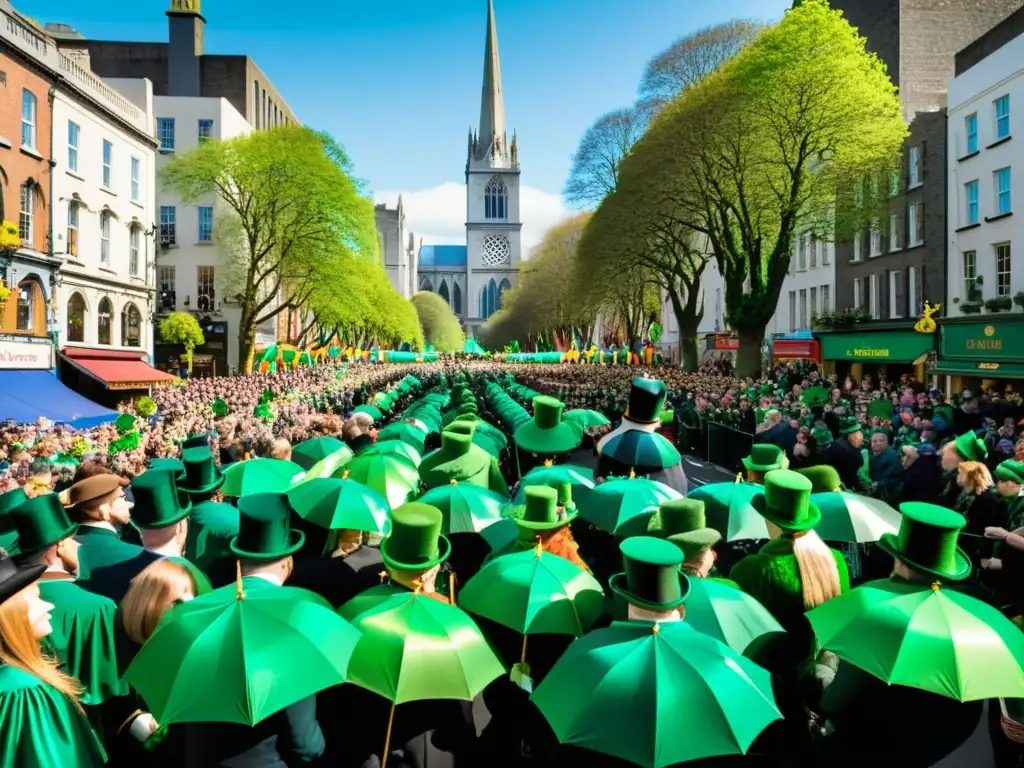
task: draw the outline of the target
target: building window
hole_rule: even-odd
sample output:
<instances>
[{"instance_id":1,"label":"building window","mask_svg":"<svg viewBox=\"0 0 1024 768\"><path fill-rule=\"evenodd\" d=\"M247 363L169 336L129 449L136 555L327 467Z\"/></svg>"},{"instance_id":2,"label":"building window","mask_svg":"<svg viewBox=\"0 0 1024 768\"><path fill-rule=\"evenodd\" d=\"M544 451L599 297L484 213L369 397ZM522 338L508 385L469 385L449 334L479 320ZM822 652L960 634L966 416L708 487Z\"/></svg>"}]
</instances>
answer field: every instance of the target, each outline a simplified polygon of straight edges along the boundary
<instances>
[{"instance_id":1,"label":"building window","mask_svg":"<svg viewBox=\"0 0 1024 768\"><path fill-rule=\"evenodd\" d=\"M862 234L858 232L854 235L853 242L853 251L851 259L852 262L861 262L863 254Z\"/></svg>"},{"instance_id":2,"label":"building window","mask_svg":"<svg viewBox=\"0 0 1024 768\"><path fill-rule=\"evenodd\" d=\"M67 323L66 334L68 342L84 342L84 332L86 312L85 302L81 294L75 292L69 299L67 307Z\"/></svg>"},{"instance_id":3,"label":"building window","mask_svg":"<svg viewBox=\"0 0 1024 768\"><path fill-rule=\"evenodd\" d=\"M174 310L176 306L176 295L175 291L176 277L175 267L165 265L159 267L158 272L159 309L168 310Z\"/></svg>"},{"instance_id":4,"label":"building window","mask_svg":"<svg viewBox=\"0 0 1024 768\"><path fill-rule=\"evenodd\" d=\"M172 245L176 243L176 226L175 222L176 214L175 206L160 206L160 242L164 245Z\"/></svg>"},{"instance_id":5,"label":"building window","mask_svg":"<svg viewBox=\"0 0 1024 768\"><path fill-rule=\"evenodd\" d=\"M1011 296L1011 247L1010 243L1004 243L995 246L996 264L997 297Z\"/></svg>"},{"instance_id":6,"label":"building window","mask_svg":"<svg viewBox=\"0 0 1024 768\"><path fill-rule=\"evenodd\" d=\"M32 280L23 280L18 286L17 308L16 321L16 330L20 331L29 332L33 332L33 293L37 288L37 284Z\"/></svg>"},{"instance_id":7,"label":"building window","mask_svg":"<svg viewBox=\"0 0 1024 768\"><path fill-rule=\"evenodd\" d=\"M997 200L997 215L1009 214L1012 210L1011 189L1011 169L1008 167L995 171L995 175Z\"/></svg>"},{"instance_id":8,"label":"building window","mask_svg":"<svg viewBox=\"0 0 1024 768\"><path fill-rule=\"evenodd\" d=\"M969 300L971 296L977 277L976 253L973 249L962 253L962 271L964 282L964 288L963 297Z\"/></svg>"},{"instance_id":9,"label":"building window","mask_svg":"<svg viewBox=\"0 0 1024 768\"><path fill-rule=\"evenodd\" d=\"M209 206L198 206L198 241L205 243L212 242L213 216L213 207Z\"/></svg>"},{"instance_id":10,"label":"building window","mask_svg":"<svg viewBox=\"0 0 1024 768\"><path fill-rule=\"evenodd\" d=\"M821 296L821 314L826 314L831 311L830 292L830 286L826 285L822 285L820 290Z\"/></svg>"},{"instance_id":11,"label":"building window","mask_svg":"<svg viewBox=\"0 0 1024 768\"><path fill-rule=\"evenodd\" d=\"M871 316L874 319L879 319L880 315L879 298L879 274L871 274L869 280L869 301Z\"/></svg>"},{"instance_id":12,"label":"building window","mask_svg":"<svg viewBox=\"0 0 1024 768\"><path fill-rule=\"evenodd\" d=\"M200 144L213 138L213 131L214 121L209 119L200 119L198 122L198 140Z\"/></svg>"},{"instance_id":13,"label":"building window","mask_svg":"<svg viewBox=\"0 0 1024 768\"><path fill-rule=\"evenodd\" d=\"M914 146L909 149L908 189L914 188L922 183L921 165L921 146Z\"/></svg>"},{"instance_id":14,"label":"building window","mask_svg":"<svg viewBox=\"0 0 1024 768\"><path fill-rule=\"evenodd\" d=\"M796 291L788 291L789 307L789 329L791 332L797 330L797 312Z\"/></svg>"},{"instance_id":15,"label":"building window","mask_svg":"<svg viewBox=\"0 0 1024 768\"><path fill-rule=\"evenodd\" d=\"M80 140L80 126L73 122L69 121L68 124L68 169L74 172L78 172L79 138Z\"/></svg>"},{"instance_id":16,"label":"building window","mask_svg":"<svg viewBox=\"0 0 1024 768\"><path fill-rule=\"evenodd\" d=\"M113 148L111 142L104 140L102 147L102 161L103 165L102 172L102 185L109 190L112 186L112 152Z\"/></svg>"},{"instance_id":17,"label":"building window","mask_svg":"<svg viewBox=\"0 0 1024 768\"><path fill-rule=\"evenodd\" d=\"M131 200L138 202L141 198L141 163L140 159L136 157L131 157Z\"/></svg>"},{"instance_id":18,"label":"building window","mask_svg":"<svg viewBox=\"0 0 1024 768\"><path fill-rule=\"evenodd\" d=\"M157 118L157 137L159 141L159 148L161 152L173 152L175 149L175 122L174 118Z\"/></svg>"},{"instance_id":19,"label":"building window","mask_svg":"<svg viewBox=\"0 0 1024 768\"><path fill-rule=\"evenodd\" d=\"M894 319L902 317L902 310L904 302L904 298L902 295L902 284L901 286L902 272L899 270L890 270L888 275L889 281L888 291L889 293L889 313L890 319Z\"/></svg>"},{"instance_id":20,"label":"building window","mask_svg":"<svg viewBox=\"0 0 1024 768\"><path fill-rule=\"evenodd\" d=\"M498 287L497 294L497 302L495 305L495 311L501 308L504 293L511 289L511 284L508 279L503 279Z\"/></svg>"},{"instance_id":21,"label":"building window","mask_svg":"<svg viewBox=\"0 0 1024 768\"><path fill-rule=\"evenodd\" d=\"M890 175L889 196L894 197L898 196L900 191L900 174L898 170L891 170Z\"/></svg>"},{"instance_id":22,"label":"building window","mask_svg":"<svg viewBox=\"0 0 1024 768\"><path fill-rule=\"evenodd\" d=\"M864 278L854 278L853 287L853 301L854 309L859 310L863 309L864 305L864 298L863 294Z\"/></svg>"},{"instance_id":23,"label":"building window","mask_svg":"<svg viewBox=\"0 0 1024 768\"><path fill-rule=\"evenodd\" d=\"M133 303L128 303L121 312L121 335L122 345L126 347L141 347L141 314L137 308Z\"/></svg>"},{"instance_id":24,"label":"building window","mask_svg":"<svg viewBox=\"0 0 1024 768\"><path fill-rule=\"evenodd\" d=\"M455 282L453 287L452 296L452 306L454 313L458 315L462 314L462 298L461 294L462 292L458 282Z\"/></svg>"},{"instance_id":25,"label":"building window","mask_svg":"<svg viewBox=\"0 0 1024 768\"><path fill-rule=\"evenodd\" d=\"M902 213L890 214L888 240L889 238L889 251L892 252L899 250L901 247L901 235Z\"/></svg>"},{"instance_id":26,"label":"building window","mask_svg":"<svg viewBox=\"0 0 1024 768\"><path fill-rule=\"evenodd\" d=\"M808 314L807 291L806 289L799 289L799 329L805 329L808 325Z\"/></svg>"},{"instance_id":27,"label":"building window","mask_svg":"<svg viewBox=\"0 0 1024 768\"><path fill-rule=\"evenodd\" d=\"M24 89L22 95L21 146L32 150L36 150L36 135L37 101L36 97L30 90Z\"/></svg>"},{"instance_id":28,"label":"building window","mask_svg":"<svg viewBox=\"0 0 1024 768\"><path fill-rule=\"evenodd\" d=\"M100 254L100 259L101 265L110 266L110 226L111 214L107 211L103 211L100 215L101 243Z\"/></svg>"},{"instance_id":29,"label":"building window","mask_svg":"<svg viewBox=\"0 0 1024 768\"><path fill-rule=\"evenodd\" d=\"M129 230L129 275L135 277L139 276L140 239L140 227L137 225L132 225Z\"/></svg>"},{"instance_id":30,"label":"building window","mask_svg":"<svg viewBox=\"0 0 1024 768\"><path fill-rule=\"evenodd\" d=\"M977 179L965 184L966 216L966 225L979 223L979 188Z\"/></svg>"},{"instance_id":31,"label":"building window","mask_svg":"<svg viewBox=\"0 0 1024 768\"><path fill-rule=\"evenodd\" d=\"M818 315L818 287L811 287L809 290L809 309L811 317Z\"/></svg>"},{"instance_id":32,"label":"building window","mask_svg":"<svg viewBox=\"0 0 1024 768\"><path fill-rule=\"evenodd\" d=\"M908 247L918 246L924 243L924 203L916 203L909 206L908 215L909 222L908 231L909 238Z\"/></svg>"},{"instance_id":33,"label":"building window","mask_svg":"<svg viewBox=\"0 0 1024 768\"><path fill-rule=\"evenodd\" d=\"M918 301L919 284L918 277L918 267L909 267L907 273L908 277L907 282L907 302L908 316L915 317L920 314L920 309Z\"/></svg>"},{"instance_id":34,"label":"building window","mask_svg":"<svg viewBox=\"0 0 1024 768\"><path fill-rule=\"evenodd\" d=\"M442 281L437 293L450 307L450 296L449 291L447 285L447 281L443 280Z\"/></svg>"},{"instance_id":35,"label":"building window","mask_svg":"<svg viewBox=\"0 0 1024 768\"><path fill-rule=\"evenodd\" d=\"M259 127L259 96L260 90L258 81L253 80L252 108L252 113L251 122L253 126L258 129Z\"/></svg>"},{"instance_id":36,"label":"building window","mask_svg":"<svg viewBox=\"0 0 1024 768\"><path fill-rule=\"evenodd\" d=\"M19 237L31 247L34 240L34 213L35 191L34 187L29 181L21 185L20 190Z\"/></svg>"},{"instance_id":37,"label":"building window","mask_svg":"<svg viewBox=\"0 0 1024 768\"><path fill-rule=\"evenodd\" d=\"M802 235L798 235L798 248L797 271L806 271L807 267L806 238Z\"/></svg>"},{"instance_id":38,"label":"building window","mask_svg":"<svg viewBox=\"0 0 1024 768\"><path fill-rule=\"evenodd\" d=\"M810 268L813 269L817 267L817 249L818 243L816 237L812 234L808 233L806 236L808 241L809 263Z\"/></svg>"},{"instance_id":39,"label":"building window","mask_svg":"<svg viewBox=\"0 0 1024 768\"><path fill-rule=\"evenodd\" d=\"M488 182L485 188L485 219L503 219L507 217L507 208L508 198L507 189L502 179L497 176L493 176Z\"/></svg>"},{"instance_id":40,"label":"building window","mask_svg":"<svg viewBox=\"0 0 1024 768\"><path fill-rule=\"evenodd\" d=\"M67 219L67 253L72 256L78 256L78 229L80 206L77 201L71 201L68 206Z\"/></svg>"},{"instance_id":41,"label":"building window","mask_svg":"<svg viewBox=\"0 0 1024 768\"><path fill-rule=\"evenodd\" d=\"M111 323L112 304L109 298L104 297L100 302L98 308L98 344L103 345L112 345Z\"/></svg>"},{"instance_id":42,"label":"building window","mask_svg":"<svg viewBox=\"0 0 1024 768\"><path fill-rule=\"evenodd\" d=\"M876 257L882 254L882 246L883 240L877 219L872 224L870 232L870 257Z\"/></svg>"},{"instance_id":43,"label":"building window","mask_svg":"<svg viewBox=\"0 0 1024 768\"><path fill-rule=\"evenodd\" d=\"M202 312L212 312L215 308L215 268L212 266L197 266L197 309Z\"/></svg>"},{"instance_id":44,"label":"building window","mask_svg":"<svg viewBox=\"0 0 1024 768\"><path fill-rule=\"evenodd\" d=\"M994 101L996 122L996 141L1010 137L1010 99L1009 95L1005 95Z\"/></svg>"},{"instance_id":45,"label":"building window","mask_svg":"<svg viewBox=\"0 0 1024 768\"><path fill-rule=\"evenodd\" d=\"M826 242L822 242L821 247L822 266L829 266L831 262L831 248L830 243Z\"/></svg>"},{"instance_id":46,"label":"building window","mask_svg":"<svg viewBox=\"0 0 1024 768\"><path fill-rule=\"evenodd\" d=\"M977 152L978 150L977 114L973 113L965 118L966 150L966 154L970 155Z\"/></svg>"}]
</instances>

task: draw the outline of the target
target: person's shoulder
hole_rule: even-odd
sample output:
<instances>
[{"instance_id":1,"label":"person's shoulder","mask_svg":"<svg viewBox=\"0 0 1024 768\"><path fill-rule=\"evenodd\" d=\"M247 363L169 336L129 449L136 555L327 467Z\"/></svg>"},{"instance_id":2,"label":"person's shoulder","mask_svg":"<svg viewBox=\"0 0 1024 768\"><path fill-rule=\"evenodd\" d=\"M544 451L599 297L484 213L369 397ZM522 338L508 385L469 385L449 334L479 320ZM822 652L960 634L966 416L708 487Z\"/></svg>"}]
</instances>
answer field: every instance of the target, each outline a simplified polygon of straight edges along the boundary
<instances>
[{"instance_id":1,"label":"person's shoulder","mask_svg":"<svg viewBox=\"0 0 1024 768\"><path fill-rule=\"evenodd\" d=\"M116 612L117 604L108 597L89 591L74 581L43 581L39 583L41 595L45 598L48 593L59 593L61 605L68 605L78 609L91 608L97 611L108 610L112 613Z\"/></svg>"},{"instance_id":2,"label":"person's shoulder","mask_svg":"<svg viewBox=\"0 0 1024 768\"><path fill-rule=\"evenodd\" d=\"M6 664L0 664L0 696L20 691L42 687L46 684L35 676L25 671L13 666Z\"/></svg>"}]
</instances>

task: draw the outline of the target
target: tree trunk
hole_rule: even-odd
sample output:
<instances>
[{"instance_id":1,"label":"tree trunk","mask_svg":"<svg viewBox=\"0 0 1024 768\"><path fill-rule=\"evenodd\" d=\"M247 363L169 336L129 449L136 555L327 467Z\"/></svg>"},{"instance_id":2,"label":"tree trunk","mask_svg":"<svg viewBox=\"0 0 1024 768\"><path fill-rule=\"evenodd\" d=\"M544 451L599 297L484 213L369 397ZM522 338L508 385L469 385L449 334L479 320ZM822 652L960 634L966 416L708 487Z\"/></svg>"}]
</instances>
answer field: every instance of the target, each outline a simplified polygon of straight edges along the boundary
<instances>
[{"instance_id":1,"label":"tree trunk","mask_svg":"<svg viewBox=\"0 0 1024 768\"><path fill-rule=\"evenodd\" d=\"M688 336L684 336L681 328L680 333L680 356L682 369L687 372L694 372L698 369L700 361L700 357L697 340L695 333Z\"/></svg>"},{"instance_id":2,"label":"tree trunk","mask_svg":"<svg viewBox=\"0 0 1024 768\"><path fill-rule=\"evenodd\" d=\"M251 322L240 322L239 333L239 348L238 367L239 373L244 374L251 373L253 369L255 353L255 324Z\"/></svg>"},{"instance_id":3,"label":"tree trunk","mask_svg":"<svg viewBox=\"0 0 1024 768\"><path fill-rule=\"evenodd\" d=\"M766 322L738 329L739 348L737 353L735 373L737 377L759 377L761 366L761 350L765 335Z\"/></svg>"}]
</instances>

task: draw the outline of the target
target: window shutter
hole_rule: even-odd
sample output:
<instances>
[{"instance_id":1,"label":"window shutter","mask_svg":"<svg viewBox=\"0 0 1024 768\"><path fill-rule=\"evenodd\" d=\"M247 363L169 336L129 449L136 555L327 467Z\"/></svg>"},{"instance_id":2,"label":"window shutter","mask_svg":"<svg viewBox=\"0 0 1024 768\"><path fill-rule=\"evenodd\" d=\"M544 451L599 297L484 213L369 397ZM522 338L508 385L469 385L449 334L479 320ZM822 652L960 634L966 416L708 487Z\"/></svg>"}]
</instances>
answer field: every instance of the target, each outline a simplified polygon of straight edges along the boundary
<instances>
[{"instance_id":1,"label":"window shutter","mask_svg":"<svg viewBox=\"0 0 1024 768\"><path fill-rule=\"evenodd\" d=\"M909 270L901 272L898 271L896 276L895 307L894 307L896 314L903 315L904 309L907 305L907 285Z\"/></svg>"}]
</instances>

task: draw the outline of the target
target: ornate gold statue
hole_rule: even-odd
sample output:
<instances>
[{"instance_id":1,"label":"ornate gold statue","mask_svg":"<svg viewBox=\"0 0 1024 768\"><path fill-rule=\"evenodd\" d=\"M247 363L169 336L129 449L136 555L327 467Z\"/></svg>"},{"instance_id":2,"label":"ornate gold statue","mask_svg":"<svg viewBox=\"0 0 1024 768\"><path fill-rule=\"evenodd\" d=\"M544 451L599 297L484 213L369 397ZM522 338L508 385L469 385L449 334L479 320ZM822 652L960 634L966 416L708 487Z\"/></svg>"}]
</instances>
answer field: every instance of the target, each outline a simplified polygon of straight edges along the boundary
<instances>
[{"instance_id":1,"label":"ornate gold statue","mask_svg":"<svg viewBox=\"0 0 1024 768\"><path fill-rule=\"evenodd\" d=\"M200 11L200 0L171 0L171 11L179 11L199 13Z\"/></svg>"},{"instance_id":2,"label":"ornate gold statue","mask_svg":"<svg viewBox=\"0 0 1024 768\"><path fill-rule=\"evenodd\" d=\"M936 314L941 308L941 304L932 305L926 300L924 304L921 317L914 326L914 330L919 333L930 334L934 333L938 326L932 316Z\"/></svg>"}]
</instances>

